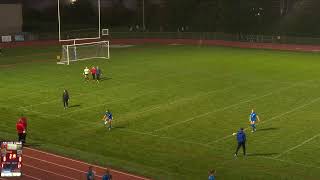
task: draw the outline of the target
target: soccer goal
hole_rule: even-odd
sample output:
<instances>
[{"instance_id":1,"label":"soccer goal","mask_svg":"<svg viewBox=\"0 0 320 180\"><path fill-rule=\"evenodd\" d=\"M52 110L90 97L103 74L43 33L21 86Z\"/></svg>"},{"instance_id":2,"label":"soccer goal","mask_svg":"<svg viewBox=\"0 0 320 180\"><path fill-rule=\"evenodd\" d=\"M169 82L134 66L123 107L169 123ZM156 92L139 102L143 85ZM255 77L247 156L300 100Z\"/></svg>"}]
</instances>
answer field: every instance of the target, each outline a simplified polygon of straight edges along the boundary
<instances>
[{"instance_id":1,"label":"soccer goal","mask_svg":"<svg viewBox=\"0 0 320 180\"><path fill-rule=\"evenodd\" d=\"M99 42L81 43L77 44L75 43L71 45L63 45L62 48L62 56L60 62L57 63L60 64L65 64L69 65L72 62L84 60L100 58L101 59L109 59L110 57L110 52L109 47L110 49L109 41L97 41Z\"/></svg>"}]
</instances>

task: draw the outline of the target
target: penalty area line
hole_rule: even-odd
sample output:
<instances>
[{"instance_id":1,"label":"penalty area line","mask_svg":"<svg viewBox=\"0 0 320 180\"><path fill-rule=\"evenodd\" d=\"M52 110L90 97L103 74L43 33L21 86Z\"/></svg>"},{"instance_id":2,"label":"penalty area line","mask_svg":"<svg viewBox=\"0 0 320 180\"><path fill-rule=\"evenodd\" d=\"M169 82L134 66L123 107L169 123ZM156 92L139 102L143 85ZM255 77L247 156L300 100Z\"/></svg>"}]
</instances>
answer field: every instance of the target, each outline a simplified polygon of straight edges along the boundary
<instances>
[{"instance_id":1,"label":"penalty area line","mask_svg":"<svg viewBox=\"0 0 320 180\"><path fill-rule=\"evenodd\" d=\"M320 132L319 134L317 134L314 136L310 138L295 146L285 151L284 151L278 155L273 157L275 158L273 159L277 159L283 155L298 148L311 141L320 136Z\"/></svg>"},{"instance_id":2,"label":"penalty area line","mask_svg":"<svg viewBox=\"0 0 320 180\"><path fill-rule=\"evenodd\" d=\"M314 103L319 101L320 99L320 97L317 98L307 103L292 109L288 111L281 114L277 115L273 117L268 120L262 122L259 124L263 124L271 121L275 119L279 118L283 116L291 113L301 109ZM226 136L211 142L205 143L208 145L210 145L226 139L233 136L234 135L228 135ZM251 127L248 127L243 130L247 130Z\"/></svg>"}]
</instances>

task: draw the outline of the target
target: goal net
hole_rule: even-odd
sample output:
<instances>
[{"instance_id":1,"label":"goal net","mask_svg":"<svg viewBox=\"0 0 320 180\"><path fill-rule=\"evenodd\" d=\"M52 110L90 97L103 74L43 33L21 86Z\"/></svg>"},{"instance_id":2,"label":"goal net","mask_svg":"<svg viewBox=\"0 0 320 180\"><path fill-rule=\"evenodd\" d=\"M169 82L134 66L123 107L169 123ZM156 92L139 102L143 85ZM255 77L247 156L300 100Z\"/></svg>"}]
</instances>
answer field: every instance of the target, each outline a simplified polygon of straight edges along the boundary
<instances>
[{"instance_id":1,"label":"goal net","mask_svg":"<svg viewBox=\"0 0 320 180\"><path fill-rule=\"evenodd\" d=\"M68 64L68 65L72 62L84 60L94 59L98 58L105 59L109 59L110 57L109 45L109 41L97 41L99 42L81 43L77 44L75 43L71 45L63 45L62 48L62 56L60 62L57 63L59 64Z\"/></svg>"}]
</instances>

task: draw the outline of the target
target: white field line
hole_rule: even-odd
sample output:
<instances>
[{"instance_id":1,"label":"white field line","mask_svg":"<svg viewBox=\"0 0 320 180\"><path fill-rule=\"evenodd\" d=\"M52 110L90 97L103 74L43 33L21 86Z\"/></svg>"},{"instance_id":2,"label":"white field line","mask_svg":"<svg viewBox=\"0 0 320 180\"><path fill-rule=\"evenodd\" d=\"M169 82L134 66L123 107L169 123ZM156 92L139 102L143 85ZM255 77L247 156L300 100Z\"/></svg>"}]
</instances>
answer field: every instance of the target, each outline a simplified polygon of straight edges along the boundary
<instances>
[{"instance_id":1,"label":"white field line","mask_svg":"<svg viewBox=\"0 0 320 180\"><path fill-rule=\"evenodd\" d=\"M22 173L22 178L24 176L37 180L42 180L42 179L34 177L34 176L29 175L25 173Z\"/></svg>"},{"instance_id":2,"label":"white field line","mask_svg":"<svg viewBox=\"0 0 320 180\"><path fill-rule=\"evenodd\" d=\"M82 173L86 174L85 173L87 172L83 171L70 167L55 163L45 160L34 157L28 155L24 155L24 157L30 158L36 160L50 164L61 167L75 171ZM101 178L103 176L97 175L96 176Z\"/></svg>"},{"instance_id":3,"label":"white field line","mask_svg":"<svg viewBox=\"0 0 320 180\"><path fill-rule=\"evenodd\" d=\"M231 108L236 107L239 105L247 103L252 101L255 100L263 98L267 96L269 96L275 93L280 92L287 89L291 88L300 84L302 83L296 83L288 87L278 89L274 91L272 91L261 96L256 97L242 101L238 103L233 104L225 107L204 113L187 119L182 121L179 121L177 122L163 127L153 130L153 132L156 132L173 127L193 120L198 118L206 116L210 114L226 110Z\"/></svg>"},{"instance_id":4,"label":"white field line","mask_svg":"<svg viewBox=\"0 0 320 180\"><path fill-rule=\"evenodd\" d=\"M171 141L187 143L188 144L199 145L203 147L210 148L214 148L214 146L210 145L214 143L214 142L218 142L233 136L231 135L229 135L214 141L210 143L200 143L192 141L179 140L179 139L171 137L162 136L146 132L143 132L131 130L121 130L121 131L138 134L142 135L146 135L159 138L173 140ZM285 162L291 164L300 165L300 166L316 168L320 168L320 167L309 165L301 163L293 162L281 159L278 159L278 156L279 157L285 153L286 153L295 149L316 138L320 136L320 133L311 138L292 148L291 148L288 150L275 157L260 156L263 158L269 159L277 161ZM263 122L264 123L269 122L273 120L303 108L316 102L320 100L320 97L319 97L305 104L292 109L279 115L275 116L268 120Z\"/></svg>"},{"instance_id":5,"label":"white field line","mask_svg":"<svg viewBox=\"0 0 320 180\"><path fill-rule=\"evenodd\" d=\"M277 161L284 162L290 164L304 166L302 167L315 168L320 169L320 168L319 166L315 166L302 163L300 163L292 161L285 160L271 157L265 156L260 156L261 158Z\"/></svg>"},{"instance_id":6,"label":"white field line","mask_svg":"<svg viewBox=\"0 0 320 180\"><path fill-rule=\"evenodd\" d=\"M72 113L84 111L89 109L96 108L102 106L107 106L105 105L110 104L115 102L119 102L127 100L133 100L140 97L147 95L153 94L154 93L159 91L149 91L148 93L140 94L136 96L130 98L126 98L116 99L112 101L110 101L106 103L102 103L92 106L88 106L84 108L78 109L64 113L63 113L59 116L62 117L66 115L72 114Z\"/></svg>"},{"instance_id":7,"label":"white field line","mask_svg":"<svg viewBox=\"0 0 320 180\"><path fill-rule=\"evenodd\" d=\"M158 91L150 91L147 93L143 94L127 99L118 99L107 103L99 104L98 104L94 106L90 106L83 108L67 112L59 115L49 114L44 113L32 110L24 109L23 110L27 112L30 112L41 115L45 117L56 117L54 118L61 117L65 117L73 113L78 112L79 112L94 108L107 105L108 104L116 102L120 102L126 100L132 100L139 97L144 96L147 94L151 94ZM200 96L222 91L223 92L229 89L236 87L237 86L232 86L226 88L213 90L199 95L199 94L194 96ZM162 105L158 105L158 106L148 109L135 114L138 114L154 110L162 107ZM169 104L173 104L178 102L181 101L192 99L194 97L190 97L188 98L184 98L173 101L168 103ZM85 122L84 125L87 125ZM119 122L121 120L117 121ZM118 118L120 119L122 118Z\"/></svg>"},{"instance_id":8,"label":"white field line","mask_svg":"<svg viewBox=\"0 0 320 180\"><path fill-rule=\"evenodd\" d=\"M216 89L206 92L202 92L197 94L182 98L176 99L172 101L170 101L164 104L160 104L152 106L150 106L152 107L141 111L135 112L134 115L142 114L148 112L158 109L159 109L164 106L173 105L180 102L191 100L195 98L211 94L214 94L220 92L225 92L238 86L231 86L226 88L220 89ZM119 117L119 119L123 120L123 117Z\"/></svg>"},{"instance_id":9,"label":"white field line","mask_svg":"<svg viewBox=\"0 0 320 180\"><path fill-rule=\"evenodd\" d=\"M23 109L28 112L34 112L34 113L46 116L58 117L62 117L66 115L73 114L71 113L79 112L94 108L106 105L107 104L108 104L125 100L128 100L128 99L122 98L124 99L117 99L113 101L106 103L102 103L92 106L88 106L84 108L78 109L73 111L69 111L65 113L63 113L59 115L47 114L39 112L33 110L29 110L25 108L23 108ZM201 96L219 92L223 92L230 89L237 87L235 86L231 86L226 88L221 89L217 89L199 94L195 95L196 96ZM164 105L159 105L145 110L137 113L135 114L140 114L146 112L161 108ZM169 105L174 104L180 101L189 100L189 99L193 99L195 97L189 97L187 98L178 99L176 100L168 103ZM130 98L129 99L130 100L139 97L149 94L151 94L160 91L155 90L154 91L150 91L147 93L143 94Z\"/></svg>"},{"instance_id":10,"label":"white field line","mask_svg":"<svg viewBox=\"0 0 320 180\"><path fill-rule=\"evenodd\" d=\"M294 108L288 111L281 114L275 116L267 120L263 121L259 123L260 125L268 122L283 116L291 113L297 110L301 109L314 103L319 101L320 99L320 97L317 98L307 103L300 106ZM227 135L227 136L217 139L217 140L206 143L208 145L221 141L233 136L234 135ZM251 128L249 127L248 127L243 130L247 130Z\"/></svg>"},{"instance_id":11,"label":"white field line","mask_svg":"<svg viewBox=\"0 0 320 180\"><path fill-rule=\"evenodd\" d=\"M63 177L68 179L77 180L79 180L68 176L67 176L60 174L54 172L39 168L35 167L36 166L29 165L25 163L24 162L23 166L27 166L27 167L35 169L39 171L42 171L47 173L56 175L57 176Z\"/></svg>"},{"instance_id":12,"label":"white field line","mask_svg":"<svg viewBox=\"0 0 320 180\"><path fill-rule=\"evenodd\" d=\"M147 132L144 132L132 130L125 130L121 129L120 131L138 134L142 135L146 135L160 138L165 139L169 139L176 142L182 142L190 144L199 145L204 147L208 147L213 148L212 144L226 139L234 136L230 135L218 139L209 143L198 143L198 142L182 140L172 137L163 136ZM285 115L296 111L314 103L320 100L320 96L319 98L317 98L312 101L305 104L292 109L281 114L275 116L266 121L262 122L265 123L270 122ZM260 124L262 124L261 122ZM247 127L246 129L248 129ZM319 135L320 137L320 134Z\"/></svg>"},{"instance_id":13,"label":"white field line","mask_svg":"<svg viewBox=\"0 0 320 180\"><path fill-rule=\"evenodd\" d=\"M81 164L89 166L91 166L104 170L108 169L105 167L99 166L87 163L73 159L57 155L54 154L48 153L44 151L39 150L26 147L23 148L33 151L34 151L48 155L59 158L67 160ZM146 178L138 176L131 174L116 170L108 168L111 170L111 171L121 174L132 177L144 180L148 180L150 179ZM26 156L25 154L24 156Z\"/></svg>"},{"instance_id":14,"label":"white field line","mask_svg":"<svg viewBox=\"0 0 320 180\"><path fill-rule=\"evenodd\" d=\"M33 104L25 106L17 107L20 108L27 108L41 105L45 104L49 104L55 102L62 101L62 99L60 98L56 98L56 99L49 101L44 102L36 104ZM145 83L151 81L149 82L155 81L155 79L151 80L146 80L138 82L134 82L126 84L124 87L133 86ZM72 98L77 97L82 97L84 95L97 95L97 93L91 94L93 93L89 93L85 92L87 93L80 93L72 96ZM231 76L232 78L233 74L228 74L226 75L218 76L218 77L214 79L217 79L227 77ZM175 77L176 74L172 74L169 76L163 76L160 78L156 79L156 80L161 79L162 79L170 77ZM94 91L96 92L100 92L106 90L102 88L102 89ZM120 87L118 86L112 86L111 89ZM181 85L179 83L175 85ZM159 89L158 91L160 91Z\"/></svg>"},{"instance_id":15,"label":"white field line","mask_svg":"<svg viewBox=\"0 0 320 180\"><path fill-rule=\"evenodd\" d=\"M295 146L281 153L276 156L272 157L275 159L277 159L283 155L300 147L316 138L320 136L320 133L310 138Z\"/></svg>"},{"instance_id":16,"label":"white field line","mask_svg":"<svg viewBox=\"0 0 320 180\"><path fill-rule=\"evenodd\" d=\"M56 118L57 117L61 117L59 115L51 114L49 114L37 111L33 110L23 109L23 111L28 112L34 113L40 115L44 116L45 117L55 117Z\"/></svg>"},{"instance_id":17,"label":"white field line","mask_svg":"<svg viewBox=\"0 0 320 180\"><path fill-rule=\"evenodd\" d=\"M40 93L45 92L50 92L48 91L32 91L32 92L20 94L15 95L11 96L9 95L8 97L8 94L6 99L1 99L1 101L11 101L9 100L14 99L19 97L23 97L29 95Z\"/></svg>"},{"instance_id":18,"label":"white field line","mask_svg":"<svg viewBox=\"0 0 320 180\"><path fill-rule=\"evenodd\" d=\"M190 97L183 98L177 99L173 101L166 103L165 105L170 105L177 103L181 101L185 101L195 98L193 97L197 97L214 93L221 92L225 92L225 91L236 87L237 86L232 86L230 87L229 87L221 89L217 89L210 91L193 95ZM162 104L158 105L157 105L145 110L136 112L135 114L140 114L154 110L161 108L163 106L165 106ZM62 116L66 114L69 114L74 112L78 112L84 110L90 109L101 106L103 104L97 104L99 105L91 106L84 108L73 111L68 112L61 115ZM119 118L118 122L121 121L123 121L123 118L119 116ZM135 99L136 97L134 98L129 98L131 99ZM140 96L147 95L145 94L144 94ZM146 93L149 94L153 94L151 93ZM153 91L156 92L158 91ZM125 100L127 100L126 98Z\"/></svg>"},{"instance_id":19,"label":"white field line","mask_svg":"<svg viewBox=\"0 0 320 180\"><path fill-rule=\"evenodd\" d=\"M213 146L208 145L201 143L200 143L193 141L181 140L176 138L165 136L161 136L159 135L146 132L137 131L133 130L127 130L121 129L120 131L132 133L142 135L144 135L156 137L162 139L167 139L171 140L175 142L180 142L194 145L198 145L209 148L213 148Z\"/></svg>"}]
</instances>

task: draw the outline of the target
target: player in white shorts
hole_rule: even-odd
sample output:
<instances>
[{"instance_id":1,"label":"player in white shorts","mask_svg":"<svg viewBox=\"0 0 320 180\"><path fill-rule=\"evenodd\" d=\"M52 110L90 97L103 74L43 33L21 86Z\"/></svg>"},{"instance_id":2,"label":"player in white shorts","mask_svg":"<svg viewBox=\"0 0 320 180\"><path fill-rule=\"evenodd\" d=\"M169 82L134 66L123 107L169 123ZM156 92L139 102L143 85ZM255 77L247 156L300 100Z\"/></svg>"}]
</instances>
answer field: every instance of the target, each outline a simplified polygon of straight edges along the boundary
<instances>
[{"instance_id":1,"label":"player in white shorts","mask_svg":"<svg viewBox=\"0 0 320 180\"><path fill-rule=\"evenodd\" d=\"M89 75L90 71L87 66L84 70L84 74L83 72L85 79L85 80L89 80Z\"/></svg>"}]
</instances>

